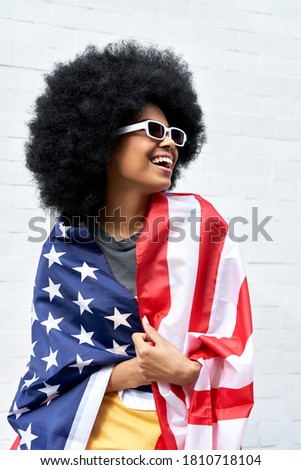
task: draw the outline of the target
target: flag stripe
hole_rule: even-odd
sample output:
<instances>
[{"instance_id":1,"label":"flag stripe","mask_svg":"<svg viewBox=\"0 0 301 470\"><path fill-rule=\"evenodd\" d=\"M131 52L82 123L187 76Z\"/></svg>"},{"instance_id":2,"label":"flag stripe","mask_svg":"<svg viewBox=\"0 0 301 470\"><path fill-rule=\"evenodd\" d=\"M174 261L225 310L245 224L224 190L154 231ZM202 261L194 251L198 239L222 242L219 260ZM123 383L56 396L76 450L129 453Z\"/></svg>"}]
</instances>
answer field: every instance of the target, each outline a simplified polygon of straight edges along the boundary
<instances>
[{"instance_id":1,"label":"flag stripe","mask_svg":"<svg viewBox=\"0 0 301 470\"><path fill-rule=\"evenodd\" d=\"M158 389L158 384L154 383L152 387L157 408L158 413L158 417L161 428L163 431L159 437L155 447L156 450L165 450L163 449L176 450L177 448L177 444L174 436L169 426L168 419L167 420L166 402L164 398L161 394Z\"/></svg>"},{"instance_id":2,"label":"flag stripe","mask_svg":"<svg viewBox=\"0 0 301 470\"><path fill-rule=\"evenodd\" d=\"M246 418L249 416L252 404L249 399L253 392L253 384L250 384L240 389L236 389L220 387L209 390L195 391L193 398L194 403L191 403L191 410L189 417L189 424L209 425L220 420L234 419L239 418ZM202 407L196 406L194 405L198 402L203 403ZM210 410L215 410L213 415Z\"/></svg>"},{"instance_id":3,"label":"flag stripe","mask_svg":"<svg viewBox=\"0 0 301 470\"><path fill-rule=\"evenodd\" d=\"M90 377L86 388L79 405L70 431L65 446L65 450L80 450L86 447L87 443L101 403L112 371L112 366L108 366L95 373Z\"/></svg>"},{"instance_id":4,"label":"flag stripe","mask_svg":"<svg viewBox=\"0 0 301 470\"><path fill-rule=\"evenodd\" d=\"M138 301L140 316L146 316L153 326L157 329L161 319L167 315L170 307L169 273L167 263L167 241L169 224L168 219L168 204L167 199L155 194L152 201L148 217L138 237L136 247L137 274L136 279L138 297ZM151 273L149 267L152 266Z\"/></svg>"},{"instance_id":5,"label":"flag stripe","mask_svg":"<svg viewBox=\"0 0 301 470\"><path fill-rule=\"evenodd\" d=\"M213 438L212 449L226 450L233 449L241 449L244 434L247 423L247 418L236 418L238 419L222 420L217 422L213 424Z\"/></svg>"},{"instance_id":6,"label":"flag stripe","mask_svg":"<svg viewBox=\"0 0 301 470\"><path fill-rule=\"evenodd\" d=\"M189 331L207 332L208 331L214 297L215 290L220 258L223 247L223 243L227 228L226 223L213 208L211 204L195 194L195 198L202 208L201 215L201 221L199 234L200 238L199 251L199 264L197 276L195 282L196 287L193 300L192 313L190 321Z\"/></svg>"},{"instance_id":7,"label":"flag stripe","mask_svg":"<svg viewBox=\"0 0 301 470\"><path fill-rule=\"evenodd\" d=\"M211 312L207 334L214 333L215 336L231 337L236 326L237 304L241 286L245 278L245 274L242 263L238 263L238 246L232 243L228 235L227 235L224 241L223 248L221 252L215 287L214 297ZM223 321L226 316L227 322ZM232 276L227 275L232 272Z\"/></svg>"},{"instance_id":8,"label":"flag stripe","mask_svg":"<svg viewBox=\"0 0 301 470\"><path fill-rule=\"evenodd\" d=\"M10 449L11 450L19 450L20 446L20 438L18 435L17 437L13 443Z\"/></svg>"}]
</instances>

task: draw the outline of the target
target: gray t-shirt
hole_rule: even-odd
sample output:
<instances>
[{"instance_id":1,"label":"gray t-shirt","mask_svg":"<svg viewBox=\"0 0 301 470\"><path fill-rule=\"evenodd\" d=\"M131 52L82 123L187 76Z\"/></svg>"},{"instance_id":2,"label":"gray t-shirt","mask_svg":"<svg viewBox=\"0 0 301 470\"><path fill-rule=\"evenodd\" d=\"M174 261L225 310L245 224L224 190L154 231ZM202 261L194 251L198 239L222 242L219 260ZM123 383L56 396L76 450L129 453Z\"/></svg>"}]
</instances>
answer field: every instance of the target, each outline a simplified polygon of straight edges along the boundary
<instances>
[{"instance_id":1,"label":"gray t-shirt","mask_svg":"<svg viewBox=\"0 0 301 470\"><path fill-rule=\"evenodd\" d=\"M95 241L105 256L113 275L122 285L126 287L133 296L133 297L137 295L136 288L136 273L137 269L136 264L136 241L140 232L136 233L130 237L119 241L112 236L108 235L98 224L95 227L94 224L89 226L90 233L95 236Z\"/></svg>"}]
</instances>

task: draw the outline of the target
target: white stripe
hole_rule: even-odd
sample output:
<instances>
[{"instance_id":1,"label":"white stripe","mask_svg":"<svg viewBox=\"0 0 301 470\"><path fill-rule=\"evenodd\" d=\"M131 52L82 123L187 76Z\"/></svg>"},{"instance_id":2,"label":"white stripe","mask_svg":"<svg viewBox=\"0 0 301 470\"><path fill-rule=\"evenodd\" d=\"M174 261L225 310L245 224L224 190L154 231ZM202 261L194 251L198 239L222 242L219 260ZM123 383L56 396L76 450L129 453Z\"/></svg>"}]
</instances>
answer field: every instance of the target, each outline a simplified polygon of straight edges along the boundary
<instances>
[{"instance_id":1,"label":"white stripe","mask_svg":"<svg viewBox=\"0 0 301 470\"><path fill-rule=\"evenodd\" d=\"M221 420L216 423L213 423L213 426L207 425L194 425L188 424L187 429L187 435L185 449L194 450L201 449L224 450L238 450L240 449L247 422L247 418L238 418L240 419Z\"/></svg>"},{"instance_id":2,"label":"white stripe","mask_svg":"<svg viewBox=\"0 0 301 470\"><path fill-rule=\"evenodd\" d=\"M243 437L247 423L247 418L236 418L238 419L221 420L213 424L213 449L226 450L239 450L241 446Z\"/></svg>"},{"instance_id":3,"label":"white stripe","mask_svg":"<svg viewBox=\"0 0 301 470\"><path fill-rule=\"evenodd\" d=\"M191 223L187 220L191 215L191 210L195 209L197 218L201 216L200 212L201 208L199 202L192 196L173 196L172 198L168 197L169 217L173 225L185 232L185 237L181 241L177 240L178 235L172 231L170 233L167 250L167 259L171 300L171 306L168 314L161 322L159 329L159 333L170 341L183 352L188 329L195 287L195 280L197 275L199 251L200 244L191 240ZM176 223L178 217L182 217L185 221ZM198 234L200 222L196 228Z\"/></svg>"},{"instance_id":4,"label":"white stripe","mask_svg":"<svg viewBox=\"0 0 301 470\"><path fill-rule=\"evenodd\" d=\"M188 415L188 408L183 401L172 392L168 384L159 383L158 386L160 393L166 401L166 408L167 418L168 422L176 441L178 450L183 449L185 444L186 434Z\"/></svg>"},{"instance_id":5,"label":"white stripe","mask_svg":"<svg viewBox=\"0 0 301 470\"><path fill-rule=\"evenodd\" d=\"M83 395L75 417L67 440L65 446L65 450L81 450L85 449L87 443L101 403L113 368L113 366L108 366L93 374L89 379L87 386Z\"/></svg>"},{"instance_id":6,"label":"white stripe","mask_svg":"<svg viewBox=\"0 0 301 470\"><path fill-rule=\"evenodd\" d=\"M245 273L240 254L238 244L234 243L227 234L225 239L223 248L220 259L215 288L213 303L210 316L209 327L207 333L222 337L231 337L235 328L236 324L237 307L240 289L245 277Z\"/></svg>"},{"instance_id":7,"label":"white stripe","mask_svg":"<svg viewBox=\"0 0 301 470\"><path fill-rule=\"evenodd\" d=\"M168 198L169 214L169 219L171 222L171 228L175 228L180 233L186 233L182 240L176 240L179 234L174 231L170 230L167 251L167 258L171 299L171 305L168 315L162 320L158 332L171 342L184 353L186 336L188 329L193 299L198 266L199 250L200 244L191 240L191 223L188 219L192 215L191 211L195 208L195 216L200 220L201 213L201 208L199 203L194 196L173 196ZM170 389L166 384L158 384L160 393L166 399L167 418L170 428L176 440L178 449L184 449L188 414L187 407ZM200 232L200 222L197 221L195 229L198 236Z\"/></svg>"},{"instance_id":8,"label":"white stripe","mask_svg":"<svg viewBox=\"0 0 301 470\"><path fill-rule=\"evenodd\" d=\"M185 449L190 450L212 449L212 425L194 425L188 424L187 429L187 435L185 445Z\"/></svg>"}]
</instances>

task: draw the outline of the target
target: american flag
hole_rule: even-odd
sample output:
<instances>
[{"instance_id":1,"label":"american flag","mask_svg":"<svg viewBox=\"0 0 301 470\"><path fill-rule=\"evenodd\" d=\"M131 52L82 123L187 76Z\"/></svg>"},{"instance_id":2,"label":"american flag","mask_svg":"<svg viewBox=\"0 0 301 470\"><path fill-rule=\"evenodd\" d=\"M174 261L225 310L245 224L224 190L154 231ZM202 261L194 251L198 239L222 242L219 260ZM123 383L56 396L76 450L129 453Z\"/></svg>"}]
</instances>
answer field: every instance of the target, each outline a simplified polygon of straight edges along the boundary
<instances>
[{"instance_id":1,"label":"american flag","mask_svg":"<svg viewBox=\"0 0 301 470\"><path fill-rule=\"evenodd\" d=\"M230 239L227 224L208 201L195 194L160 193L153 195L149 214L137 241L137 287L138 301L113 277L104 257L92 239L85 225L65 226L63 217L58 218L50 237L44 244L38 267L34 291L32 323L32 354L9 413L9 421L19 436L17 445L21 449L85 449L85 448L114 363L136 356L131 336L134 331L142 331L141 318L145 315L151 325L188 357L201 363L202 368L196 383L186 388L165 383L152 384L161 430L156 449L240 449L249 415L253 406L253 368L252 321L247 282L238 246Z\"/></svg>"}]
</instances>

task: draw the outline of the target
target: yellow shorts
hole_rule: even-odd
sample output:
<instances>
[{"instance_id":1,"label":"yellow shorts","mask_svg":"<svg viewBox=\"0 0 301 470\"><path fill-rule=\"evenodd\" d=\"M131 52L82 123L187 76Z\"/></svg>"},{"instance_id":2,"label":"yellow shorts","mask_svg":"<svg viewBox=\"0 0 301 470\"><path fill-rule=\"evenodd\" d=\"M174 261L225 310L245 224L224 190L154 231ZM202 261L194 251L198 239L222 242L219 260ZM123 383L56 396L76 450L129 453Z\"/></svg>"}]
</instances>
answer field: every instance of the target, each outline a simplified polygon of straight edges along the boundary
<instances>
[{"instance_id":1,"label":"yellow shorts","mask_svg":"<svg viewBox=\"0 0 301 470\"><path fill-rule=\"evenodd\" d=\"M161 433L156 411L144 411L131 409L124 406L121 401L117 392L105 394L102 402L86 447L87 450L153 450Z\"/></svg>"}]
</instances>

